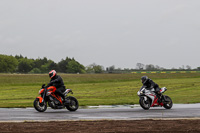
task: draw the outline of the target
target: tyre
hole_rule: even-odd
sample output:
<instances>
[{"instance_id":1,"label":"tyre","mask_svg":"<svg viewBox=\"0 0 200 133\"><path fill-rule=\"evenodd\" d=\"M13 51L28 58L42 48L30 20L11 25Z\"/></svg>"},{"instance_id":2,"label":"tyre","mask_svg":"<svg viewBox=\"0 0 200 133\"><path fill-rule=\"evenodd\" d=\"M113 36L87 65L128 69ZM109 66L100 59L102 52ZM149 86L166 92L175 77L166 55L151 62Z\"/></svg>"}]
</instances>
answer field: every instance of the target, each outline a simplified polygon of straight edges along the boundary
<instances>
[{"instance_id":1,"label":"tyre","mask_svg":"<svg viewBox=\"0 0 200 133\"><path fill-rule=\"evenodd\" d=\"M146 102L144 97L140 97L140 98L139 102L141 107L145 110L148 110L150 108L151 104L150 100L148 99L150 98L147 98Z\"/></svg>"},{"instance_id":2,"label":"tyre","mask_svg":"<svg viewBox=\"0 0 200 133\"><path fill-rule=\"evenodd\" d=\"M170 97L165 95L164 94L165 99L163 107L166 109L171 109L173 105L173 103Z\"/></svg>"},{"instance_id":3,"label":"tyre","mask_svg":"<svg viewBox=\"0 0 200 133\"><path fill-rule=\"evenodd\" d=\"M47 105L45 101L44 104L42 104L40 103L38 98L37 97L34 101L34 107L38 112L42 112L46 111L47 107Z\"/></svg>"},{"instance_id":4,"label":"tyre","mask_svg":"<svg viewBox=\"0 0 200 133\"><path fill-rule=\"evenodd\" d=\"M65 99L70 102L66 105L66 108L70 111L76 111L78 109L79 105L78 100L74 97L70 96Z\"/></svg>"}]
</instances>

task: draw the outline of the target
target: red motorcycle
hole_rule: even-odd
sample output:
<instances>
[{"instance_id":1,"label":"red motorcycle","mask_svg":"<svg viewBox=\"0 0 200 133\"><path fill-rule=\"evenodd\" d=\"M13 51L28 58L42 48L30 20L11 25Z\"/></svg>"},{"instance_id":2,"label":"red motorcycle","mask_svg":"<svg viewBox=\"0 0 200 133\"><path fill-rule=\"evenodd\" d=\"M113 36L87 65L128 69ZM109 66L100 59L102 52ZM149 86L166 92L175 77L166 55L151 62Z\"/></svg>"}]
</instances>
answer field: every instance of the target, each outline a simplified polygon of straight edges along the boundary
<instances>
[{"instance_id":1,"label":"red motorcycle","mask_svg":"<svg viewBox=\"0 0 200 133\"><path fill-rule=\"evenodd\" d=\"M65 99L66 103L64 105L62 101L63 101L62 97L55 93L56 87L53 86L47 87L43 84L41 89L40 89L39 93L41 96L36 98L33 103L34 107L37 111L42 112L46 111L47 107L47 102L50 108L51 107L53 109L62 109L66 107L69 111L76 111L78 109L79 105L78 101L75 97L71 96L67 96L68 93L73 93L71 89L66 89L66 91L62 93L65 95Z\"/></svg>"},{"instance_id":2,"label":"red motorcycle","mask_svg":"<svg viewBox=\"0 0 200 133\"><path fill-rule=\"evenodd\" d=\"M173 103L170 97L166 95L163 95L163 93L168 89L165 87L161 88L160 91L160 93L161 95L159 99L155 93L154 87L153 89L149 89L143 86L137 93L140 98L139 102L141 107L146 110L147 110L151 107L155 107L159 106L163 107L162 106L167 109L171 109L173 105Z\"/></svg>"}]
</instances>

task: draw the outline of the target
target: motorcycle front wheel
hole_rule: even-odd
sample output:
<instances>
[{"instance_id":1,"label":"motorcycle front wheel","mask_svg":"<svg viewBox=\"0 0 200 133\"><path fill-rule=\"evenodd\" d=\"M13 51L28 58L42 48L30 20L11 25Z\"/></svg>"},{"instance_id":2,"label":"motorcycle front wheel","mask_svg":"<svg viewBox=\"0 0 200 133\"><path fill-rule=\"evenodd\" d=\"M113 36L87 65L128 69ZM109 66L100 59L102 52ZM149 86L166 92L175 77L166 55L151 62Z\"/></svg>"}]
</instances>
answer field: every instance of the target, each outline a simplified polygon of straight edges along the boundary
<instances>
[{"instance_id":1,"label":"motorcycle front wheel","mask_svg":"<svg viewBox=\"0 0 200 133\"><path fill-rule=\"evenodd\" d=\"M149 99L149 98L146 99L146 101L144 97L140 97L140 98L139 102L141 107L145 110L148 110L150 108L151 104L151 103Z\"/></svg>"},{"instance_id":2,"label":"motorcycle front wheel","mask_svg":"<svg viewBox=\"0 0 200 133\"><path fill-rule=\"evenodd\" d=\"M171 109L173 105L173 103L170 97L165 95L164 96L166 101L164 101L164 103L163 107L166 109Z\"/></svg>"},{"instance_id":3,"label":"motorcycle front wheel","mask_svg":"<svg viewBox=\"0 0 200 133\"><path fill-rule=\"evenodd\" d=\"M47 105L45 101L43 104L40 103L38 98L37 98L35 99L33 105L34 103L34 107L38 112L42 112L46 111L47 107Z\"/></svg>"},{"instance_id":4,"label":"motorcycle front wheel","mask_svg":"<svg viewBox=\"0 0 200 133\"><path fill-rule=\"evenodd\" d=\"M70 96L65 99L69 102L66 106L66 108L70 111L76 111L78 109L79 105L78 100L74 97Z\"/></svg>"}]
</instances>

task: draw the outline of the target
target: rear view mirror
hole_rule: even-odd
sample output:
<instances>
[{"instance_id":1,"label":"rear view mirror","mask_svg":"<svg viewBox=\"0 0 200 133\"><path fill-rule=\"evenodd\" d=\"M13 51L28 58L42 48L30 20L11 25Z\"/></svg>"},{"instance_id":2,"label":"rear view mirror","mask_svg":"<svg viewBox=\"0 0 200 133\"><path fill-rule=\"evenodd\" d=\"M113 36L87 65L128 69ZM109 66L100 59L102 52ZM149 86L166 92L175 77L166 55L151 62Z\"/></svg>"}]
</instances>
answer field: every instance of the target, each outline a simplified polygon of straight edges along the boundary
<instances>
[{"instance_id":1,"label":"rear view mirror","mask_svg":"<svg viewBox=\"0 0 200 133\"><path fill-rule=\"evenodd\" d=\"M45 86L45 84L43 84L42 87L43 89Z\"/></svg>"}]
</instances>

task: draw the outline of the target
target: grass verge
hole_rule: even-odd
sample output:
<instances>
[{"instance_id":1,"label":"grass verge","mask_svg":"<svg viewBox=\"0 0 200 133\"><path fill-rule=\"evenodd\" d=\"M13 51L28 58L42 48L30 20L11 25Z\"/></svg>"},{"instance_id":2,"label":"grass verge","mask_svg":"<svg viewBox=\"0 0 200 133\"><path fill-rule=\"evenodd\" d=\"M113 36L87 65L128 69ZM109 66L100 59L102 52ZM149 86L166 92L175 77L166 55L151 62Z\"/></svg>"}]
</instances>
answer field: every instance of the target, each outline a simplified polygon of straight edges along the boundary
<instances>
[{"instance_id":1,"label":"grass verge","mask_svg":"<svg viewBox=\"0 0 200 133\"><path fill-rule=\"evenodd\" d=\"M60 74L63 78L64 81L67 88L71 88L74 92L73 96L77 98L81 106L88 105L105 105L128 104L138 104L138 99L137 92L142 85L140 80L141 74ZM48 75L44 74L28 75L30 74L0 74L0 107L32 107L34 99L38 96L38 92L40 88L43 83L48 83L49 81ZM200 73L186 73L184 74L179 73L175 74L146 74L162 87L164 86L169 89L164 93L170 96L174 103L196 103L200 102L199 98L200 90Z\"/></svg>"}]
</instances>

